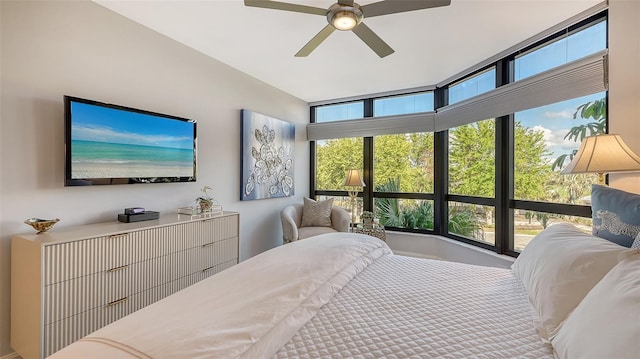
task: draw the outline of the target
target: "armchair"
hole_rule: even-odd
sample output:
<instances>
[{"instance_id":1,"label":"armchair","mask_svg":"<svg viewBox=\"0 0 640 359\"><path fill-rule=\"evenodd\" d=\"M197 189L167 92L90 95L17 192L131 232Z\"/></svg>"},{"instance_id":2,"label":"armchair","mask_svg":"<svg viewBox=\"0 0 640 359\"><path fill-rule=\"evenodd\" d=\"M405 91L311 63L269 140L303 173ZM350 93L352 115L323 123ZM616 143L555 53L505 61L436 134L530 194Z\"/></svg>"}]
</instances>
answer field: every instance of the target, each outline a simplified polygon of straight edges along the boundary
<instances>
[{"instance_id":1,"label":"armchair","mask_svg":"<svg viewBox=\"0 0 640 359\"><path fill-rule=\"evenodd\" d=\"M301 227L304 204L293 204L282 209L280 214L283 230L283 242L287 243L317 235L334 232L349 232L350 215L345 209L337 206L332 206L330 215L331 227L313 226Z\"/></svg>"}]
</instances>

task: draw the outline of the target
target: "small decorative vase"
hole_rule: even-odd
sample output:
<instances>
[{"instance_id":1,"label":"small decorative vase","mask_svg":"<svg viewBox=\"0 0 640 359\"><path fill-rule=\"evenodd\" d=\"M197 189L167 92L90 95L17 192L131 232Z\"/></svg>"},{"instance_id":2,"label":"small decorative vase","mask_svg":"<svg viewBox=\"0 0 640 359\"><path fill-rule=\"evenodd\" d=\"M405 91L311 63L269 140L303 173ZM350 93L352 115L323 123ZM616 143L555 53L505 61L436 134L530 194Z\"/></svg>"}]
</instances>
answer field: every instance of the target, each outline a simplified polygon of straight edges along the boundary
<instances>
[{"instance_id":1,"label":"small decorative vase","mask_svg":"<svg viewBox=\"0 0 640 359\"><path fill-rule=\"evenodd\" d=\"M211 210L213 202L210 200L199 200L199 202L198 203L201 210L201 212L208 212Z\"/></svg>"}]
</instances>

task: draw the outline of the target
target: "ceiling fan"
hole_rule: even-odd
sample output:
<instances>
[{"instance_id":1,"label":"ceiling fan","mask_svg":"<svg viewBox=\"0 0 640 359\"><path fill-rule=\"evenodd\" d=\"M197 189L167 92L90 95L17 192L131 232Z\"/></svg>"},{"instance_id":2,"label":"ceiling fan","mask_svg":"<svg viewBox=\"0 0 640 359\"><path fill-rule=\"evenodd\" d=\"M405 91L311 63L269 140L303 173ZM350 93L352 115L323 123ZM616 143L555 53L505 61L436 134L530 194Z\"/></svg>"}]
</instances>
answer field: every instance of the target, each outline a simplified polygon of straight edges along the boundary
<instances>
[{"instance_id":1,"label":"ceiling fan","mask_svg":"<svg viewBox=\"0 0 640 359\"><path fill-rule=\"evenodd\" d=\"M378 55L382 58L393 53L393 49L387 44L367 26L361 21L365 18L450 5L451 0L393 0L381 1L361 6L352 0L340 0L326 9L310 6L266 0L243 0L246 7L247 6L274 9L326 16L329 23L302 48L294 56L299 57L306 57L328 37L334 30L352 31Z\"/></svg>"}]
</instances>

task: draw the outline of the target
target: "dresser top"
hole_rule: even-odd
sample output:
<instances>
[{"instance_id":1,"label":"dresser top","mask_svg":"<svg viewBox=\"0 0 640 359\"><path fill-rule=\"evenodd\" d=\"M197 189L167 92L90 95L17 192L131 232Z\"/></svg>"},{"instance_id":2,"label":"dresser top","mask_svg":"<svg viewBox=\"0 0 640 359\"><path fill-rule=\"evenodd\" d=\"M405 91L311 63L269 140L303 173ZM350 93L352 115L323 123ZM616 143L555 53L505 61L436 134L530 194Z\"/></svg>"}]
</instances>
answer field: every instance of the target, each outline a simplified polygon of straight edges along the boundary
<instances>
[{"instance_id":1,"label":"dresser top","mask_svg":"<svg viewBox=\"0 0 640 359\"><path fill-rule=\"evenodd\" d=\"M116 235L138 230L154 228L189 222L204 221L232 216L238 216L237 212L224 211L222 215L213 216L199 215L169 214L160 215L159 219L128 223L114 221L58 228L53 228L46 232L40 234L32 233L16 235L16 237L45 245L62 243L96 237L109 236Z\"/></svg>"}]
</instances>

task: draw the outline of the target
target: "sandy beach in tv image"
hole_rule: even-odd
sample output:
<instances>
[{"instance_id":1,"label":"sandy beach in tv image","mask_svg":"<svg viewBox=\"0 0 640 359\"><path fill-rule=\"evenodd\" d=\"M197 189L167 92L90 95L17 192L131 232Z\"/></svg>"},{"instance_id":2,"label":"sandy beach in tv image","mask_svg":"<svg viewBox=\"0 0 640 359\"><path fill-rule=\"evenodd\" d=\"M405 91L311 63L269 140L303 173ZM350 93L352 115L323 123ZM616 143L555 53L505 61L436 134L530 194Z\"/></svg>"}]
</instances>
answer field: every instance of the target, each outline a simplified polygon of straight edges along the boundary
<instances>
[{"instance_id":1,"label":"sandy beach in tv image","mask_svg":"<svg viewBox=\"0 0 640 359\"><path fill-rule=\"evenodd\" d=\"M72 104L73 117L71 139L72 155L71 171L73 179L111 178L193 177L195 172L194 159L195 155L193 140L195 123L146 114L101 107L76 102Z\"/></svg>"}]
</instances>

